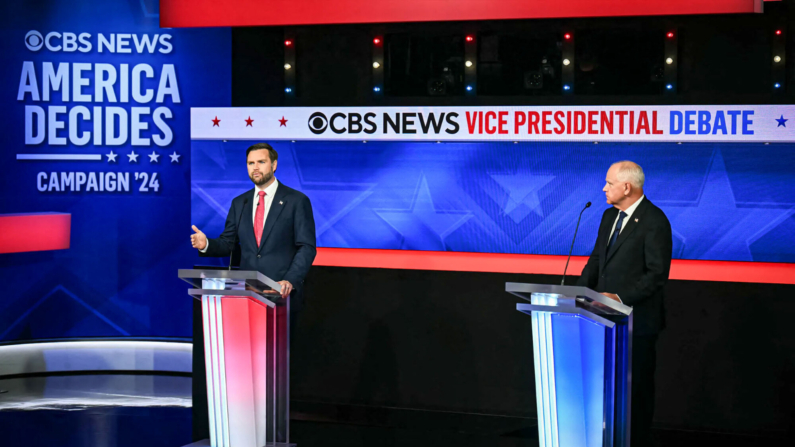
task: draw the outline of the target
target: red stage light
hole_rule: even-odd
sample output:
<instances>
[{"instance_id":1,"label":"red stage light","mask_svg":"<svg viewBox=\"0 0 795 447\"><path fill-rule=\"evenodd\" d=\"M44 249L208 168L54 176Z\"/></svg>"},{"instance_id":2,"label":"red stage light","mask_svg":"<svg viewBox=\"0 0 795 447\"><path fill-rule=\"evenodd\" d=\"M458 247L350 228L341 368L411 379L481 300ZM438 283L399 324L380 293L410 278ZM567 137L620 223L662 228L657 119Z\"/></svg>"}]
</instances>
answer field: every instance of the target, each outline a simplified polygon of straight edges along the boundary
<instances>
[{"instance_id":1,"label":"red stage light","mask_svg":"<svg viewBox=\"0 0 795 447\"><path fill-rule=\"evenodd\" d=\"M564 39L568 40L572 37L570 33L566 33L565 35L564 33Z\"/></svg>"},{"instance_id":2,"label":"red stage light","mask_svg":"<svg viewBox=\"0 0 795 447\"><path fill-rule=\"evenodd\" d=\"M285 46L291 46L293 42L290 40L286 40L285 42Z\"/></svg>"},{"instance_id":3,"label":"red stage light","mask_svg":"<svg viewBox=\"0 0 795 447\"><path fill-rule=\"evenodd\" d=\"M467 35L469 36L465 36L467 37L465 38L467 42L471 42L474 41L474 38L475 37Z\"/></svg>"},{"instance_id":4,"label":"red stage light","mask_svg":"<svg viewBox=\"0 0 795 447\"><path fill-rule=\"evenodd\" d=\"M780 30L776 30L775 34L777 35L781 35L782 33L782 31Z\"/></svg>"},{"instance_id":5,"label":"red stage light","mask_svg":"<svg viewBox=\"0 0 795 447\"><path fill-rule=\"evenodd\" d=\"M672 38L674 37L674 33L672 32L668 32L667 35L668 38Z\"/></svg>"},{"instance_id":6,"label":"red stage light","mask_svg":"<svg viewBox=\"0 0 795 447\"><path fill-rule=\"evenodd\" d=\"M379 38L374 38L373 41L374 44L377 45L381 43L381 39Z\"/></svg>"}]
</instances>

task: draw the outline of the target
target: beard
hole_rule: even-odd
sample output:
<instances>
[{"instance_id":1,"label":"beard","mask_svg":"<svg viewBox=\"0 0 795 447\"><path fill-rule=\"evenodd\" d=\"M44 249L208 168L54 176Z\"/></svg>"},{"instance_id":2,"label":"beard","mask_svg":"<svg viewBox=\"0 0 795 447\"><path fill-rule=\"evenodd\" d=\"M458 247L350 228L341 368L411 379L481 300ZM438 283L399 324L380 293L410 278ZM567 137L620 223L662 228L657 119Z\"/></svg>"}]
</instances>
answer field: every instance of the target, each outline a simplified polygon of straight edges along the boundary
<instances>
[{"instance_id":1,"label":"beard","mask_svg":"<svg viewBox=\"0 0 795 447\"><path fill-rule=\"evenodd\" d=\"M258 182L251 174L250 177L251 181L257 186L261 186L266 184L267 183L272 179L274 175L273 171L268 171L270 172L260 172L261 175Z\"/></svg>"}]
</instances>

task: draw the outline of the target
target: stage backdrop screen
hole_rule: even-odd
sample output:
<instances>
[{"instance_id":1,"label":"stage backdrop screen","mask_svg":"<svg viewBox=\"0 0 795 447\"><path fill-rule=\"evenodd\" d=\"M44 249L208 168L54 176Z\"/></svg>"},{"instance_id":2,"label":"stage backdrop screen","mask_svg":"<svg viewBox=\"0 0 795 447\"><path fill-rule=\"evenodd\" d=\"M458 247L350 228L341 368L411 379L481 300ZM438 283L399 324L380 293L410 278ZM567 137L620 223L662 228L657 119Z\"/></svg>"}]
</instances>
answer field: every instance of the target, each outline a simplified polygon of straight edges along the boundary
<instances>
[{"instance_id":1,"label":"stage backdrop screen","mask_svg":"<svg viewBox=\"0 0 795 447\"><path fill-rule=\"evenodd\" d=\"M245 149L256 142L269 141L279 154L276 176L280 182L304 192L312 201L319 247L567 255L578 215L587 201L594 205L584 212L574 255L590 255L603 211L608 208L602 191L608 166L617 160L632 160L643 166L646 176L645 197L663 209L672 223L674 259L795 262L795 143L671 142L459 141L269 140L265 138L248 140L194 140L192 144L192 221L212 238L221 233L232 198L253 188L245 167Z\"/></svg>"},{"instance_id":2,"label":"stage backdrop screen","mask_svg":"<svg viewBox=\"0 0 795 447\"><path fill-rule=\"evenodd\" d=\"M3 174L0 178L0 273L5 287L0 304L0 342L56 338L119 337L191 337L192 302L177 274L177 268L189 268L195 263L196 253L190 246L190 107L231 105L231 29L160 29L157 1L79 0L69 1L3 2L0 8L0 36L4 45L0 55L0 107Z\"/></svg>"}]
</instances>

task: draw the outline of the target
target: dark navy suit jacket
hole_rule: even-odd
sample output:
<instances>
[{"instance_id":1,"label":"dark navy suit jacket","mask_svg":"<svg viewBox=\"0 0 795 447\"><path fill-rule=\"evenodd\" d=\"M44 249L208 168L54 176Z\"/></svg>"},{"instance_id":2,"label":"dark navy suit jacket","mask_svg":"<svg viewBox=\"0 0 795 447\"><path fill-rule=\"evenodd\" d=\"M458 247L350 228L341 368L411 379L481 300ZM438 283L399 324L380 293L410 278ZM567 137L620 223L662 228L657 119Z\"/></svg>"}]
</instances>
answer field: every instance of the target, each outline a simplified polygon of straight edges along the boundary
<instances>
[{"instance_id":1,"label":"dark navy suit jacket","mask_svg":"<svg viewBox=\"0 0 795 447\"><path fill-rule=\"evenodd\" d=\"M300 192L287 186L280 182L275 194L262 231L261 244L257 247L253 222L254 188L233 199L223 232L217 239L209 239L209 246L206 252L199 255L215 257L229 256L235 247L236 234L239 239L241 253L240 266L241 270L257 270L275 281L288 280L299 293L305 278L312 264L316 254L316 241L315 224L311 204L307 196Z\"/></svg>"},{"instance_id":2,"label":"dark navy suit jacket","mask_svg":"<svg viewBox=\"0 0 795 447\"><path fill-rule=\"evenodd\" d=\"M611 236L611 230L620 210L614 207L606 210L603 215L594 249L576 285L588 287L596 291L618 294L623 303L633 307L635 335L653 335L659 333L665 326L664 301L664 287L668 280L672 255L672 233L670 223L661 209L651 203L648 198L644 198L627 222L613 246L607 252L607 245Z\"/></svg>"}]
</instances>

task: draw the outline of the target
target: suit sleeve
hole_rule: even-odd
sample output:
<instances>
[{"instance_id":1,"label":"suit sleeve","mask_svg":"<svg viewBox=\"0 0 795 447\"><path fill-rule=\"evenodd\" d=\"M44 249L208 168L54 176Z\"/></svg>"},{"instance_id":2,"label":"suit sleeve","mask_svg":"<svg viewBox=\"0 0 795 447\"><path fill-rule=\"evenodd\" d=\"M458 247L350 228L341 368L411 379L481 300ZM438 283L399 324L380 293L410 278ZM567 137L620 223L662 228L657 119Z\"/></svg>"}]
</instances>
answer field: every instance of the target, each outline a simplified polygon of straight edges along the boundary
<instances>
[{"instance_id":1,"label":"suit sleeve","mask_svg":"<svg viewBox=\"0 0 795 447\"><path fill-rule=\"evenodd\" d=\"M212 239L208 239L208 243L207 252L199 252L200 257L218 257L229 256L232 252L236 241L237 227L237 223L240 216L236 209L235 202L233 201L226 220L224 230L218 238Z\"/></svg>"},{"instance_id":2,"label":"suit sleeve","mask_svg":"<svg viewBox=\"0 0 795 447\"><path fill-rule=\"evenodd\" d=\"M594 248L590 256L586 265L583 269L581 275L576 284L578 286L587 287L591 289L596 288L598 281L600 258L600 237L601 231L599 231L597 237ZM605 212L599 226L599 230L601 230L607 213Z\"/></svg>"},{"instance_id":3,"label":"suit sleeve","mask_svg":"<svg viewBox=\"0 0 795 447\"><path fill-rule=\"evenodd\" d=\"M288 281L295 287L299 287L304 280L313 262L316 255L316 241L315 224L310 200L305 195L296 208L296 215L294 219L294 225L295 243L298 249L286 274L283 279Z\"/></svg>"},{"instance_id":4,"label":"suit sleeve","mask_svg":"<svg viewBox=\"0 0 795 447\"><path fill-rule=\"evenodd\" d=\"M663 215L661 221L645 234L644 247L645 272L638 280L632 289L620 294L622 301L626 304L631 306L650 298L659 292L665 285L669 277L672 255L672 233L670 223Z\"/></svg>"},{"instance_id":5,"label":"suit sleeve","mask_svg":"<svg viewBox=\"0 0 795 447\"><path fill-rule=\"evenodd\" d=\"M580 277L577 281L576 285L593 289L597 286L599 270L599 256L600 258L599 242L598 237L594 248L589 258L587 263L583 269Z\"/></svg>"}]
</instances>

